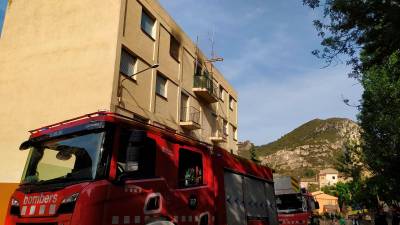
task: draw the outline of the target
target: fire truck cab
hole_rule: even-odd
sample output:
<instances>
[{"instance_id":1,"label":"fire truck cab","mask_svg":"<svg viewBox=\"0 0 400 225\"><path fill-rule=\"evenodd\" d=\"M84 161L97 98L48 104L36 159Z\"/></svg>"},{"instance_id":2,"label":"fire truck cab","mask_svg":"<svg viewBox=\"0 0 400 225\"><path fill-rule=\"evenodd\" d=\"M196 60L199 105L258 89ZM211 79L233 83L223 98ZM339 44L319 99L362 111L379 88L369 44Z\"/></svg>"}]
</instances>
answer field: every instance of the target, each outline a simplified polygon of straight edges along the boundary
<instances>
[{"instance_id":1,"label":"fire truck cab","mask_svg":"<svg viewBox=\"0 0 400 225\"><path fill-rule=\"evenodd\" d=\"M271 169L231 155L225 150L205 144L182 135L110 112L97 112L31 131L30 139L20 145L20 149L30 151L27 160L20 185L11 197L5 225L118 225L123 224L148 225L210 225L214 224L229 225L277 225L277 217Z\"/></svg>"}]
</instances>

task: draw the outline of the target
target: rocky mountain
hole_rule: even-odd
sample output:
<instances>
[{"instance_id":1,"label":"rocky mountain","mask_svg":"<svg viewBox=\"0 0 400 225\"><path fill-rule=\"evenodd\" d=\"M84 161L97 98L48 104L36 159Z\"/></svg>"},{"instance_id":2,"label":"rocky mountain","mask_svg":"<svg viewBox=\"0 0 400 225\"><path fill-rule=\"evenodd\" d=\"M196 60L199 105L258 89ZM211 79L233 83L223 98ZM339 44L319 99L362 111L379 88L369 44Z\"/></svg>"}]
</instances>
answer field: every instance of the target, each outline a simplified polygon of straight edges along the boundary
<instances>
[{"instance_id":1,"label":"rocky mountain","mask_svg":"<svg viewBox=\"0 0 400 225\"><path fill-rule=\"evenodd\" d=\"M358 125L351 120L342 118L331 118L326 120L316 119L312 120L302 125L275 141L265 145L255 147L256 154L261 163L265 164L274 169L278 173L296 176L307 177L313 177L321 169L330 167L334 167L335 161L338 155L342 153L346 145L351 142L359 142L360 138L360 129Z\"/></svg>"}]
</instances>

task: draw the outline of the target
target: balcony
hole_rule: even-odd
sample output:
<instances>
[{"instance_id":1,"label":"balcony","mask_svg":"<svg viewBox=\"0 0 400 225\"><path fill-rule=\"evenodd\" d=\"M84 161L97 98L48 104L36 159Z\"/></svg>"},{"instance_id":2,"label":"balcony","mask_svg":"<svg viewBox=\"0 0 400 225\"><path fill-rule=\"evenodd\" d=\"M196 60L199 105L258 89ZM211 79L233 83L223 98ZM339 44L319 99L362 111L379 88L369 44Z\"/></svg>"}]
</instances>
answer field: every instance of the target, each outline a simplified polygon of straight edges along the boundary
<instances>
[{"instance_id":1,"label":"balcony","mask_svg":"<svg viewBox=\"0 0 400 225\"><path fill-rule=\"evenodd\" d=\"M200 123L200 111L194 107L190 106L192 107L182 107L181 110L181 114L180 125L183 129L192 130L200 129L201 128Z\"/></svg>"},{"instance_id":2,"label":"balcony","mask_svg":"<svg viewBox=\"0 0 400 225\"><path fill-rule=\"evenodd\" d=\"M219 143L226 142L227 140L227 135L224 133L220 131L215 133L214 134L214 135L210 137L210 140L215 143Z\"/></svg>"},{"instance_id":3,"label":"balcony","mask_svg":"<svg viewBox=\"0 0 400 225\"><path fill-rule=\"evenodd\" d=\"M214 82L212 78L208 75L195 75L194 78L194 83L193 92L199 97L208 103L213 103L218 101L218 87Z\"/></svg>"}]
</instances>

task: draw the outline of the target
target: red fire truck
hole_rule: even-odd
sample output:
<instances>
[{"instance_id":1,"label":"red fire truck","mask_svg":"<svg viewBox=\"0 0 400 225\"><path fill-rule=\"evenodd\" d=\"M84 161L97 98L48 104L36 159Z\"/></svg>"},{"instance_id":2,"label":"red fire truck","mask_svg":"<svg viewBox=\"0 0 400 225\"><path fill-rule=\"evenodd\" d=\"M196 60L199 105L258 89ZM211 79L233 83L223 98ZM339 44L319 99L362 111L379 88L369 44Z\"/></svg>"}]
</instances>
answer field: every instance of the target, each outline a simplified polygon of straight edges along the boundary
<instances>
[{"instance_id":1,"label":"red fire truck","mask_svg":"<svg viewBox=\"0 0 400 225\"><path fill-rule=\"evenodd\" d=\"M225 150L202 143L185 136L120 115L108 112L97 112L31 131L30 139L20 145L20 150L30 150L20 186L13 194L10 201L5 225L112 225L116 224L149 225L277 225L277 218L272 173L270 169L232 155Z\"/></svg>"},{"instance_id":2,"label":"red fire truck","mask_svg":"<svg viewBox=\"0 0 400 225\"><path fill-rule=\"evenodd\" d=\"M315 200L311 194L304 189L301 189L298 180L292 177L288 176L275 176L274 180L275 182L275 192L278 211L278 217L280 225L290 225L294 224L303 225L314 225L319 224L319 220L314 213L314 210L319 208L319 204Z\"/></svg>"}]
</instances>

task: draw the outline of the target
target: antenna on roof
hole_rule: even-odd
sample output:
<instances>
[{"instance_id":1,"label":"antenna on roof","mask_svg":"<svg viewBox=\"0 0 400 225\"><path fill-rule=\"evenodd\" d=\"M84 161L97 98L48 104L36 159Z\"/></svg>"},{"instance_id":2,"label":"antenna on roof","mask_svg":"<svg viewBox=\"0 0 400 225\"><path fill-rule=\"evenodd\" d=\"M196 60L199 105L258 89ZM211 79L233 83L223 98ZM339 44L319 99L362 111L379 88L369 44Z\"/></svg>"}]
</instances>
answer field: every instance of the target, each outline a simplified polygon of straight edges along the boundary
<instances>
[{"instance_id":1,"label":"antenna on roof","mask_svg":"<svg viewBox=\"0 0 400 225\"><path fill-rule=\"evenodd\" d=\"M199 38L197 34L196 38L195 51L195 71L197 70L199 63L199 46L198 48Z\"/></svg>"},{"instance_id":2,"label":"antenna on roof","mask_svg":"<svg viewBox=\"0 0 400 225\"><path fill-rule=\"evenodd\" d=\"M211 62L219 62L225 60L221 57L217 57L215 54L214 45L215 47L215 41L214 37L215 35L215 31L213 30L210 35L210 32L209 34L211 37L209 39L211 43L211 58L206 61Z\"/></svg>"},{"instance_id":3,"label":"antenna on roof","mask_svg":"<svg viewBox=\"0 0 400 225\"><path fill-rule=\"evenodd\" d=\"M209 38L211 45L211 58L206 60L207 63L208 61L211 65L210 68L212 73L213 67L213 63L216 62L222 62L224 59L221 57L216 57L214 49L215 42L214 38L215 34L214 28L213 30L210 35L210 32L209 34L210 38Z\"/></svg>"}]
</instances>

